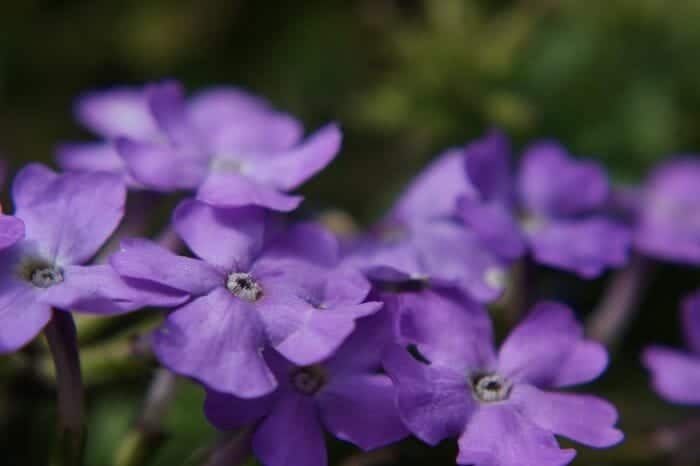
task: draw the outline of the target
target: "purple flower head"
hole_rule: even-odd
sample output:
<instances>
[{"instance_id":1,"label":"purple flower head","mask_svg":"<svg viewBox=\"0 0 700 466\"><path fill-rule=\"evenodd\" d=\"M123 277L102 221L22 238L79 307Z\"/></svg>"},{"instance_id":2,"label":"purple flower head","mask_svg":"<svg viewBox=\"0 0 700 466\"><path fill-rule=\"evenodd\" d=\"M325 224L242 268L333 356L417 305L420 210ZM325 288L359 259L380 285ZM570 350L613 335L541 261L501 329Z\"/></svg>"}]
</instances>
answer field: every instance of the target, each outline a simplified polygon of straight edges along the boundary
<instances>
[{"instance_id":1,"label":"purple flower head","mask_svg":"<svg viewBox=\"0 0 700 466\"><path fill-rule=\"evenodd\" d=\"M123 215L125 188L119 178L108 174L72 174L58 175L42 165L34 164L26 167L18 174L14 184L13 196L16 207L15 216L25 225L25 235L11 246L0 252L0 352L14 351L30 341L50 319L53 308L66 311L71 310L108 314L125 312L154 303L178 303L180 298L149 288L145 288L136 282L128 284L117 275L109 265L84 266L105 242L117 226ZM2 216L2 220L13 218Z\"/></svg>"},{"instance_id":2,"label":"purple flower head","mask_svg":"<svg viewBox=\"0 0 700 466\"><path fill-rule=\"evenodd\" d=\"M475 196L465 195L459 201L459 209L464 222L475 230L488 247L505 258L514 259L523 255L528 248L537 262L577 273L588 278L598 276L605 267L619 267L625 263L630 239L628 230L601 213L608 196L608 180L602 168L593 162L572 159L563 147L553 142L541 142L533 144L525 151L518 176L514 181L509 167L510 146L505 136L497 131L491 131L482 139L473 143L465 149L467 173L477 192Z\"/></svg>"},{"instance_id":3,"label":"purple flower head","mask_svg":"<svg viewBox=\"0 0 700 466\"><path fill-rule=\"evenodd\" d=\"M205 92L186 102L181 86L175 81L146 86L143 90L121 88L97 94L90 94L78 101L77 110L79 121L112 142L63 146L59 152L60 163L67 168L125 173L131 184L162 192L181 190L195 190L199 199L214 205L230 207L256 205L282 211L290 211L297 207L303 198L285 194L299 186L326 166L340 150L341 130L334 124L329 124L303 141L301 125L294 117L274 111L266 102L235 89L220 88Z\"/></svg>"},{"instance_id":4,"label":"purple flower head","mask_svg":"<svg viewBox=\"0 0 700 466\"><path fill-rule=\"evenodd\" d=\"M645 185L641 198L634 244L642 253L659 259L696 265L700 265L700 159L687 157L673 159L656 168Z\"/></svg>"},{"instance_id":5,"label":"purple flower head","mask_svg":"<svg viewBox=\"0 0 700 466\"><path fill-rule=\"evenodd\" d=\"M395 442L407 436L408 432L401 422L394 402L395 394L391 380L385 375L378 373L381 367L382 345L391 338L391 331L383 312L361 320L356 331L331 358L312 366L299 366L291 364L275 353L268 354L267 358L279 383L276 391L264 397L255 399L242 399L212 391L208 393L205 405L205 413L212 424L221 429L233 429L257 423L252 442L254 452L261 462L270 466L324 466L328 463L323 430L328 431L338 438L352 443L366 451Z\"/></svg>"},{"instance_id":6,"label":"purple flower head","mask_svg":"<svg viewBox=\"0 0 700 466\"><path fill-rule=\"evenodd\" d=\"M673 403L700 405L700 393L698 389L700 385L700 290L685 298L682 304L682 322L689 353L658 346L652 346L646 349L643 356L643 363L652 374L654 389L665 399Z\"/></svg>"},{"instance_id":7,"label":"purple flower head","mask_svg":"<svg viewBox=\"0 0 700 466\"><path fill-rule=\"evenodd\" d=\"M615 407L596 397L579 394L559 393L550 390L584 383L596 378L607 366L607 353L601 345L584 339L581 327L569 309L557 303L544 302L537 305L525 321L513 330L497 353L494 348L491 329L474 323L471 319L451 319L450 324L439 327L424 326L415 333L422 342L417 348L430 364L420 363L399 346L387 352L384 368L397 386L397 402L402 419L411 431L422 440L433 445L448 437L459 437L458 463L479 466L519 466L523 465L556 466L567 464L576 455L574 450L560 450L554 435L561 435L592 447L607 447L622 441L622 433L613 427L617 419Z\"/></svg>"},{"instance_id":8,"label":"purple flower head","mask_svg":"<svg viewBox=\"0 0 700 466\"><path fill-rule=\"evenodd\" d=\"M474 192L464 175L464 161L461 149L454 149L446 152L428 167L409 187L386 218L367 235L359 239L351 248L346 262L361 269L372 279L378 281L398 282L408 280L423 280L437 286L455 286L482 301L489 301L498 297L503 290L506 274L506 263L488 250L474 232L466 228L456 216L456 202L460 195Z\"/></svg>"},{"instance_id":9,"label":"purple flower head","mask_svg":"<svg viewBox=\"0 0 700 466\"><path fill-rule=\"evenodd\" d=\"M198 258L178 256L150 241L137 239L124 241L120 252L112 258L112 264L122 276L151 282L177 291L191 301L172 312L154 337L154 349L161 362L177 373L194 377L215 390L247 398L265 395L275 389L278 383L262 357L263 349L271 346L295 364L310 365L330 356L353 330L355 319L374 313L382 304L365 301L371 286L358 271L337 267L339 251L335 238L325 231L311 224L300 224L286 231L276 231L263 209L253 207L237 208L217 208L198 201L185 201L175 210L174 229Z\"/></svg>"}]
</instances>

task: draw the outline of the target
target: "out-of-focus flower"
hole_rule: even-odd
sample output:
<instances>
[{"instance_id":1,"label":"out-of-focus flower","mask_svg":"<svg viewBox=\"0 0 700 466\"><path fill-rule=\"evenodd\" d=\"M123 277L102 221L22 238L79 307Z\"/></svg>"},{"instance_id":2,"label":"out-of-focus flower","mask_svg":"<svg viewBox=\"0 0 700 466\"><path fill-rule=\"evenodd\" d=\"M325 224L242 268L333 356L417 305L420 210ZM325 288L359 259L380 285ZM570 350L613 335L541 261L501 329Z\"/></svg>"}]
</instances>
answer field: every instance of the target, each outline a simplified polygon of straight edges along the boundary
<instances>
[{"instance_id":1,"label":"out-of-focus flower","mask_svg":"<svg viewBox=\"0 0 700 466\"><path fill-rule=\"evenodd\" d=\"M113 256L111 263L122 276L150 282L175 290L192 301L172 312L154 337L154 349L161 362L178 373L194 377L213 389L246 398L265 395L275 389L277 381L262 357L262 349L271 346L295 364L310 365L330 356L355 328L354 319L374 313L382 303L364 302L371 286L358 271L337 267L339 253L336 238L320 228L310 224L300 224L288 230L275 231L264 210L259 208L215 208L199 201L185 201L176 209L173 222L176 231L199 259L178 256L148 240L127 240L122 243L122 250Z\"/></svg>"},{"instance_id":2,"label":"out-of-focus flower","mask_svg":"<svg viewBox=\"0 0 700 466\"><path fill-rule=\"evenodd\" d=\"M233 206L256 205L282 211L293 210L302 201L301 197L286 194L323 169L340 150L341 134L336 124L329 124L302 142L303 128L295 118L276 111L262 100L232 88L218 88L201 93L186 103L181 85L173 81L146 86L144 90L122 89L87 95L78 101L76 114L84 125L113 142L92 144L64 145L59 150L59 161L64 168L86 170L110 171L124 173L131 184L157 191L194 190L200 200L219 206Z\"/></svg>"},{"instance_id":3,"label":"out-of-focus flower","mask_svg":"<svg viewBox=\"0 0 700 466\"><path fill-rule=\"evenodd\" d=\"M506 263L488 250L474 232L464 226L456 214L456 203L459 196L474 192L465 175L463 149L453 149L447 151L429 166L408 188L388 215L366 235L358 239L349 249L347 262L361 269L373 280L395 282L410 280L423 280L439 286L455 286L481 301L489 301L499 297L505 285Z\"/></svg>"},{"instance_id":4,"label":"out-of-focus flower","mask_svg":"<svg viewBox=\"0 0 700 466\"><path fill-rule=\"evenodd\" d=\"M265 464L271 466L324 466L328 463L323 430L328 431L338 438L352 443L366 451L398 441L407 436L408 432L400 420L394 400L395 392L390 378L380 373L382 352L381 348L392 338L390 329L382 312L361 320L355 333L344 343L333 357L311 366L299 366L291 364L275 353L268 354L267 358L279 382L277 390L271 394L258 399L242 399L212 391L208 393L205 410L208 419L219 429L233 429L257 423L252 441L254 454Z\"/></svg>"},{"instance_id":5,"label":"out-of-focus flower","mask_svg":"<svg viewBox=\"0 0 700 466\"><path fill-rule=\"evenodd\" d=\"M455 319L440 326L428 325L416 329L417 349L429 364L420 363L399 346L388 351L384 366L397 388L397 402L402 419L414 434L432 446L449 437L459 437L458 463L479 466L518 466L525 465L558 466L566 464L575 456L575 450L560 450L554 435L561 435L594 447L606 447L618 443L623 437L622 433L613 427L617 419L616 409L607 402L593 396L553 392L547 390L581 384L596 378L607 366L607 353L600 344L583 339L582 329L569 309L557 303L544 302L537 305L526 320L515 328L496 354L491 332L467 319Z\"/></svg>"},{"instance_id":6,"label":"out-of-focus flower","mask_svg":"<svg viewBox=\"0 0 700 466\"><path fill-rule=\"evenodd\" d=\"M700 160L687 157L673 159L657 167L649 178L640 196L635 241L635 245L643 254L660 259L696 265L700 265Z\"/></svg>"},{"instance_id":7,"label":"out-of-focus flower","mask_svg":"<svg viewBox=\"0 0 700 466\"><path fill-rule=\"evenodd\" d=\"M26 167L16 176L13 189L13 197L16 207L15 215L25 226L27 234L0 253L0 352L14 351L30 341L51 318L52 308L64 311L72 310L104 314L122 313L152 304L175 304L181 302L181 297L145 286L135 281L128 284L117 275L109 265L84 266L107 240L122 219L126 189L119 178L109 174L77 173L58 175L42 165L34 164ZM2 216L3 222L11 217Z\"/></svg>"},{"instance_id":8,"label":"out-of-focus flower","mask_svg":"<svg viewBox=\"0 0 700 466\"><path fill-rule=\"evenodd\" d=\"M539 142L532 145L525 151L517 178L513 179L510 169L510 145L505 136L497 131L491 131L482 139L471 144L466 150L466 165L469 178L475 187L476 195L467 194L459 200L459 211L465 223L476 231L489 248L505 258L513 259L522 256L529 248L536 262L576 273L587 278L596 277L607 267L620 267L626 262L630 240L629 230L602 213L608 194L608 180L602 168L593 162L572 159L563 147L553 142Z\"/></svg>"},{"instance_id":9,"label":"out-of-focus flower","mask_svg":"<svg viewBox=\"0 0 700 466\"><path fill-rule=\"evenodd\" d=\"M681 317L689 352L685 352L659 346L652 346L646 349L643 356L643 363L652 374L654 389L665 399L675 403L700 405L700 356L700 290L683 300Z\"/></svg>"}]
</instances>

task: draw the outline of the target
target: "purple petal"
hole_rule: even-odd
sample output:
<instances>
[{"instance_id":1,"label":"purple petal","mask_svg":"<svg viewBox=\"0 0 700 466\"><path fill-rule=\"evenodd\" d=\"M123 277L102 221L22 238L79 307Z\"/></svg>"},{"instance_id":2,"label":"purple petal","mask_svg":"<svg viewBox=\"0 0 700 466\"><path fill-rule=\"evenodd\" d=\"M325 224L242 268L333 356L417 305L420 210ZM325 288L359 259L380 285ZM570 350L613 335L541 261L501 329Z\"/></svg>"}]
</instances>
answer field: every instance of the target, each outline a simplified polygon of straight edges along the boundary
<instances>
[{"instance_id":1,"label":"purple petal","mask_svg":"<svg viewBox=\"0 0 700 466\"><path fill-rule=\"evenodd\" d=\"M38 163L32 163L25 166L14 178L12 190L12 196L16 209L28 206L38 199L42 199L42 195L46 189L54 184L59 175L54 172L46 166Z\"/></svg>"},{"instance_id":2,"label":"purple petal","mask_svg":"<svg viewBox=\"0 0 700 466\"><path fill-rule=\"evenodd\" d=\"M683 300L682 307L682 312L683 330L685 335L685 339L690 349L695 353L700 354L700 291L696 291L696 292L688 296Z\"/></svg>"},{"instance_id":3,"label":"purple petal","mask_svg":"<svg viewBox=\"0 0 700 466\"><path fill-rule=\"evenodd\" d=\"M662 397L671 402L682 404L700 404L700 392L698 388L700 384L700 357L657 346L652 346L645 350L643 356L644 365L652 374L654 388Z\"/></svg>"},{"instance_id":4,"label":"purple petal","mask_svg":"<svg viewBox=\"0 0 700 466\"><path fill-rule=\"evenodd\" d=\"M69 171L105 172L125 175L126 169L123 161L112 144L108 143L99 142L97 143L73 143L63 144L58 147L56 153L57 164L64 170Z\"/></svg>"},{"instance_id":5,"label":"purple petal","mask_svg":"<svg viewBox=\"0 0 700 466\"><path fill-rule=\"evenodd\" d=\"M512 197L513 189L513 183L509 159L511 152L510 144L505 134L497 130L491 130L483 138L468 145L464 151L468 178L474 186L482 199L489 201L510 202Z\"/></svg>"},{"instance_id":6,"label":"purple petal","mask_svg":"<svg viewBox=\"0 0 700 466\"><path fill-rule=\"evenodd\" d=\"M228 156L240 161L251 163L264 161L275 155L294 150L294 146L298 145L303 135L303 127L297 119L289 115L270 111L265 112L249 113L242 117L231 118L217 121L212 125L204 127L198 125L198 130L206 139L206 144L209 151L218 156Z\"/></svg>"},{"instance_id":7,"label":"purple petal","mask_svg":"<svg viewBox=\"0 0 700 466\"><path fill-rule=\"evenodd\" d=\"M274 394L252 399L244 399L235 397L231 395L209 390L204 405L204 411L208 421L220 430L230 430L244 427L266 416L270 410L274 402Z\"/></svg>"},{"instance_id":8,"label":"purple petal","mask_svg":"<svg viewBox=\"0 0 700 466\"><path fill-rule=\"evenodd\" d=\"M75 107L75 114L80 123L97 134L107 138L112 138L120 136L126 136L139 139L148 138L157 133L156 125L148 107L142 90L123 87L119 87L108 90L88 93L78 98Z\"/></svg>"},{"instance_id":9,"label":"purple petal","mask_svg":"<svg viewBox=\"0 0 700 466\"><path fill-rule=\"evenodd\" d=\"M397 391L397 404L401 418L407 427L420 439L431 445L435 445L445 438L458 436L464 429L476 407L466 376L458 371L452 371L423 364L413 359L403 348L396 346L386 352L384 363L385 370L394 383Z\"/></svg>"},{"instance_id":10,"label":"purple petal","mask_svg":"<svg viewBox=\"0 0 700 466\"><path fill-rule=\"evenodd\" d=\"M249 114L266 112L270 110L268 103L263 99L236 88L227 86L213 87L195 94L188 99L187 112L190 119L198 128L206 128L217 125L224 121L232 121L244 119Z\"/></svg>"},{"instance_id":11,"label":"purple petal","mask_svg":"<svg viewBox=\"0 0 700 466\"><path fill-rule=\"evenodd\" d=\"M494 404L479 408L459 439L459 454L457 460L458 464L467 464L475 466L522 466L526 465L549 466L562 466L569 463L576 456L573 449L560 450L553 435L532 423L509 404Z\"/></svg>"},{"instance_id":12,"label":"purple petal","mask_svg":"<svg viewBox=\"0 0 700 466\"><path fill-rule=\"evenodd\" d=\"M237 173L225 172L211 172L201 185L197 193L197 199L213 205L224 207L237 207L251 205L263 207L278 211L287 212L296 209L303 199L301 196L293 196L282 193L275 188L264 184Z\"/></svg>"},{"instance_id":13,"label":"purple petal","mask_svg":"<svg viewBox=\"0 0 700 466\"><path fill-rule=\"evenodd\" d=\"M225 283L226 277L204 261L177 255L151 241L138 239L129 239L121 242L120 251L112 255L110 259L111 264L121 276L153 282L197 296L209 293L214 287L221 286Z\"/></svg>"},{"instance_id":14,"label":"purple petal","mask_svg":"<svg viewBox=\"0 0 700 466\"><path fill-rule=\"evenodd\" d=\"M43 183L52 178L48 185L43 185L43 190L33 195L24 189L20 189L21 203L15 215L25 222L26 238L37 240L42 256L48 260L56 260L59 265L84 263L93 256L114 231L122 219L126 195L125 186L118 176L100 173L68 173L53 177L29 165L29 173L21 174L22 184L31 182L32 174L38 174L34 179L34 183Z\"/></svg>"},{"instance_id":15,"label":"purple petal","mask_svg":"<svg viewBox=\"0 0 700 466\"><path fill-rule=\"evenodd\" d=\"M546 216L569 216L584 213L600 207L608 196L608 181L605 173L599 164L591 161L573 159L562 146L553 142L540 142L532 145L524 153L520 169L519 184L520 195L527 209Z\"/></svg>"},{"instance_id":16,"label":"purple petal","mask_svg":"<svg viewBox=\"0 0 700 466\"><path fill-rule=\"evenodd\" d=\"M166 192L182 189L195 189L202 181L206 173L206 161L193 157L185 157L177 153L177 149L160 144L149 142L142 142L125 138L117 138L115 145L116 149L123 160L129 174L137 181L149 189Z\"/></svg>"},{"instance_id":17,"label":"purple petal","mask_svg":"<svg viewBox=\"0 0 700 466\"><path fill-rule=\"evenodd\" d=\"M165 323L153 336L154 351L161 362L176 373L193 377L215 391L228 393L244 398L255 398L272 392L277 386L274 376L266 364L261 353L266 344L264 330L254 308L233 296L223 286L181 307L168 316Z\"/></svg>"},{"instance_id":18,"label":"purple petal","mask_svg":"<svg viewBox=\"0 0 700 466\"><path fill-rule=\"evenodd\" d=\"M426 219L447 217L454 214L457 199L461 196L469 193L474 194L474 190L467 179L465 172L465 164L464 153L461 148L455 148L447 151L437 157L408 187L401 196L393 210L395 217Z\"/></svg>"},{"instance_id":19,"label":"purple petal","mask_svg":"<svg viewBox=\"0 0 700 466\"><path fill-rule=\"evenodd\" d=\"M186 200L179 204L173 215L174 228L187 245L197 256L222 269L230 271L247 271L262 249L265 230L265 212L261 209L250 207L246 208L226 209L216 208L195 200Z\"/></svg>"},{"instance_id":20,"label":"purple petal","mask_svg":"<svg viewBox=\"0 0 700 466\"><path fill-rule=\"evenodd\" d=\"M371 450L400 440L409 434L401 421L395 403L395 394L393 385L390 379L384 375L354 374L345 376L331 376L330 382L317 396L321 417L327 429L338 438L351 442L364 450Z\"/></svg>"},{"instance_id":21,"label":"purple petal","mask_svg":"<svg viewBox=\"0 0 700 466\"><path fill-rule=\"evenodd\" d=\"M502 202L483 202L463 197L458 202L458 210L462 219L467 226L474 230L484 244L492 251L507 260L514 260L522 256L526 249L526 241L511 211Z\"/></svg>"},{"instance_id":22,"label":"purple petal","mask_svg":"<svg viewBox=\"0 0 700 466\"><path fill-rule=\"evenodd\" d=\"M15 244L25 236L25 230L24 223L19 219L13 216L3 215L0 212L0 250L5 249Z\"/></svg>"},{"instance_id":23,"label":"purple petal","mask_svg":"<svg viewBox=\"0 0 700 466\"><path fill-rule=\"evenodd\" d=\"M37 298L36 290L27 284L4 278L1 285L2 289L0 293L0 353L7 353L17 350L32 340L44 327L49 321L52 314L49 306L40 302Z\"/></svg>"},{"instance_id":24,"label":"purple petal","mask_svg":"<svg viewBox=\"0 0 700 466\"><path fill-rule=\"evenodd\" d=\"M268 466L327 466L327 456L324 436L315 403L313 398L296 395L281 397L273 407L268 417L263 421L253 437L253 450L257 458L264 464Z\"/></svg>"},{"instance_id":25,"label":"purple petal","mask_svg":"<svg viewBox=\"0 0 700 466\"><path fill-rule=\"evenodd\" d=\"M436 366L458 369L464 372L486 370L494 367L496 359L490 318L483 307L462 294L445 290L439 293L430 289L416 293L402 293L396 298L399 311L399 332L401 337L412 343L417 344L420 353Z\"/></svg>"},{"instance_id":26,"label":"purple petal","mask_svg":"<svg viewBox=\"0 0 700 466\"><path fill-rule=\"evenodd\" d=\"M582 327L577 321L573 312L562 304L551 302L540 302L533 309L524 321L517 326L506 339L499 350L499 370L502 374L520 382L530 383L537 386L550 386L559 373L560 368L568 359L581 339L583 332Z\"/></svg>"},{"instance_id":27,"label":"purple petal","mask_svg":"<svg viewBox=\"0 0 700 466\"><path fill-rule=\"evenodd\" d=\"M261 158L252 165L250 173L245 173L259 183L281 190L288 191L294 189L326 167L335 157L340 149L342 134L337 124L332 123L323 127L310 136L307 140L300 145L286 152L276 154Z\"/></svg>"},{"instance_id":28,"label":"purple petal","mask_svg":"<svg viewBox=\"0 0 700 466\"><path fill-rule=\"evenodd\" d=\"M175 145L193 149L198 147L198 136L193 127L188 119L184 99L184 91L181 85L175 81L164 81L164 82L147 86L145 92L148 106L160 129L164 131L170 139Z\"/></svg>"},{"instance_id":29,"label":"purple petal","mask_svg":"<svg viewBox=\"0 0 700 466\"><path fill-rule=\"evenodd\" d=\"M333 267L338 263L340 256L340 247L336 238L333 234L318 224L309 222L296 224L280 233L266 245L264 254L266 258L298 258L324 266Z\"/></svg>"},{"instance_id":30,"label":"purple petal","mask_svg":"<svg viewBox=\"0 0 700 466\"><path fill-rule=\"evenodd\" d=\"M604 372L608 365L609 359L607 351L604 346L599 343L591 341L579 341L562 364L549 385L553 387L564 387L582 384L589 382L597 378Z\"/></svg>"},{"instance_id":31,"label":"purple petal","mask_svg":"<svg viewBox=\"0 0 700 466\"><path fill-rule=\"evenodd\" d=\"M627 262L630 239L630 233L628 229L603 218L593 218L581 220L563 221L553 221L544 225L538 230L531 233L530 240L532 251L536 261L542 264L574 272L585 278L596 278L606 267L620 267Z\"/></svg>"},{"instance_id":32,"label":"purple petal","mask_svg":"<svg viewBox=\"0 0 700 466\"><path fill-rule=\"evenodd\" d=\"M511 395L511 399L523 415L527 417L542 429L568 438L588 446L599 448L609 447L620 442L624 436L620 430L613 428L619 417L614 406L608 402L597 397L585 395L545 392L529 385L516 385Z\"/></svg>"},{"instance_id":33,"label":"purple petal","mask_svg":"<svg viewBox=\"0 0 700 466\"><path fill-rule=\"evenodd\" d=\"M173 307L181 304L187 299L186 295L140 283L138 287L135 281L132 285L123 279L108 265L78 266L63 267L63 282L40 291L40 301L59 309L70 310L109 315L118 314L132 311L149 306L160 306Z\"/></svg>"}]
</instances>

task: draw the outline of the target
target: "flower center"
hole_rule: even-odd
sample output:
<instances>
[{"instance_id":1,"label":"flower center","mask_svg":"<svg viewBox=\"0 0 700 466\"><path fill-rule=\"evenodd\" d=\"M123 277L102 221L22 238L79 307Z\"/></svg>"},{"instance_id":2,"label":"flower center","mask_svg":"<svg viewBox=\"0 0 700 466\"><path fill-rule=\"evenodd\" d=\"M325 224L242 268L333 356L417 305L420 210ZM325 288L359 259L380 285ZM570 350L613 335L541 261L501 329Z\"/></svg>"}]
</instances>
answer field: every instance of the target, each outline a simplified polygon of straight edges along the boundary
<instances>
[{"instance_id":1,"label":"flower center","mask_svg":"<svg viewBox=\"0 0 700 466\"><path fill-rule=\"evenodd\" d=\"M40 267L29 270L27 276L28 280L37 288L48 288L64 281L63 272L59 267L51 266Z\"/></svg>"},{"instance_id":2,"label":"flower center","mask_svg":"<svg viewBox=\"0 0 700 466\"><path fill-rule=\"evenodd\" d=\"M509 397L512 386L512 382L505 378L497 374L487 374L474 377L471 382L472 390L475 397L479 401L488 403L502 401Z\"/></svg>"},{"instance_id":3,"label":"flower center","mask_svg":"<svg viewBox=\"0 0 700 466\"><path fill-rule=\"evenodd\" d=\"M235 173L241 173L243 170L243 163L235 158L227 157L219 157L213 157L210 163L210 167L211 171L221 173L226 173L230 174Z\"/></svg>"},{"instance_id":4,"label":"flower center","mask_svg":"<svg viewBox=\"0 0 700 466\"><path fill-rule=\"evenodd\" d=\"M226 283L226 288L233 294L241 299L251 302L255 302L262 296L263 292L262 287L247 273L233 272L228 277Z\"/></svg>"},{"instance_id":5,"label":"flower center","mask_svg":"<svg viewBox=\"0 0 700 466\"><path fill-rule=\"evenodd\" d=\"M325 385L327 378L325 370L319 365L314 365L312 366L302 367L295 370L291 373L291 383L296 390L304 395L311 396L315 394Z\"/></svg>"}]
</instances>

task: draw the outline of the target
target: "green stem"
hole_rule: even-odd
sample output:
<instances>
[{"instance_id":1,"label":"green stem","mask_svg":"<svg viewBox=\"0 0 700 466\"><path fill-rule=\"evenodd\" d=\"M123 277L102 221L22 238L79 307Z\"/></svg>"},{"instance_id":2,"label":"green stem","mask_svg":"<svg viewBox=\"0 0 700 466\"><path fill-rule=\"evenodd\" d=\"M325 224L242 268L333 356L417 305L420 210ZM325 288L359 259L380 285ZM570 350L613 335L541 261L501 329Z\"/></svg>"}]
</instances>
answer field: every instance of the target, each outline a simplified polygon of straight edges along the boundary
<instances>
[{"instance_id":1,"label":"green stem","mask_svg":"<svg viewBox=\"0 0 700 466\"><path fill-rule=\"evenodd\" d=\"M82 380L75 325L71 313L54 310L52 319L46 327L44 333L54 362L56 377L59 422L57 443L52 458L52 465L57 466L81 466L83 461L86 433L84 414L84 390Z\"/></svg>"},{"instance_id":2,"label":"green stem","mask_svg":"<svg viewBox=\"0 0 700 466\"><path fill-rule=\"evenodd\" d=\"M251 426L241 429L230 438L222 442L216 446L203 466L239 466L244 464L252 454L251 444L254 427Z\"/></svg>"}]
</instances>

